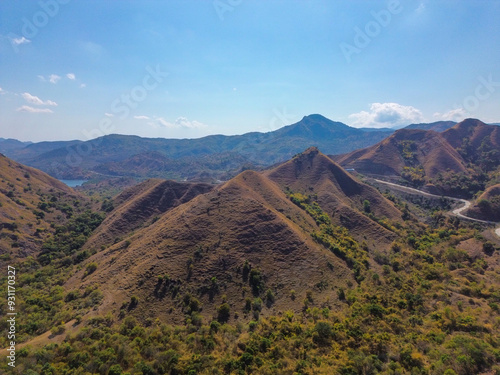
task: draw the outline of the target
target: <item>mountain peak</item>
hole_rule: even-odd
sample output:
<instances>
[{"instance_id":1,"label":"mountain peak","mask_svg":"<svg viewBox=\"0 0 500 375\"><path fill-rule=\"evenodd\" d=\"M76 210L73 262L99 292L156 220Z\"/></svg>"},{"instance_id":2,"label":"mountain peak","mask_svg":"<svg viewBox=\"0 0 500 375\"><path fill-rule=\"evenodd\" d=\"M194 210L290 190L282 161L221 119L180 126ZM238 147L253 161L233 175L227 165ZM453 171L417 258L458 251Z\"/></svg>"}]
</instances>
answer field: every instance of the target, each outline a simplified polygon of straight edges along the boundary
<instances>
[{"instance_id":1,"label":"mountain peak","mask_svg":"<svg viewBox=\"0 0 500 375\"><path fill-rule=\"evenodd\" d=\"M309 114L311 115L307 115L302 118L301 122L304 121L328 121L333 122L333 121L320 114Z\"/></svg>"},{"instance_id":2,"label":"mountain peak","mask_svg":"<svg viewBox=\"0 0 500 375\"><path fill-rule=\"evenodd\" d=\"M469 127L481 125L486 125L485 123L478 119L472 118L467 118L460 122L455 126L460 127Z\"/></svg>"},{"instance_id":3,"label":"mountain peak","mask_svg":"<svg viewBox=\"0 0 500 375\"><path fill-rule=\"evenodd\" d=\"M308 156L310 155L315 156L320 153L319 149L315 146L311 146L303 152L299 154L296 155L299 156L304 155Z\"/></svg>"}]
</instances>

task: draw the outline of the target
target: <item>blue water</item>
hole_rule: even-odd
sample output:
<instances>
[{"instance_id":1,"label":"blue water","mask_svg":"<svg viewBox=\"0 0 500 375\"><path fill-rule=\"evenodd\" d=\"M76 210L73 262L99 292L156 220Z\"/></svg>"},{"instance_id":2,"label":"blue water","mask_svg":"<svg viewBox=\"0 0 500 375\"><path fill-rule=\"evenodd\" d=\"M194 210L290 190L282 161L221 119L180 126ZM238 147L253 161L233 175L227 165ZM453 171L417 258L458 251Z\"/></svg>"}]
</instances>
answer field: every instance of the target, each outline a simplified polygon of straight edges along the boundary
<instances>
[{"instance_id":1,"label":"blue water","mask_svg":"<svg viewBox=\"0 0 500 375\"><path fill-rule=\"evenodd\" d=\"M64 183L70 187L76 187L81 185L87 181L89 180L59 180Z\"/></svg>"}]
</instances>

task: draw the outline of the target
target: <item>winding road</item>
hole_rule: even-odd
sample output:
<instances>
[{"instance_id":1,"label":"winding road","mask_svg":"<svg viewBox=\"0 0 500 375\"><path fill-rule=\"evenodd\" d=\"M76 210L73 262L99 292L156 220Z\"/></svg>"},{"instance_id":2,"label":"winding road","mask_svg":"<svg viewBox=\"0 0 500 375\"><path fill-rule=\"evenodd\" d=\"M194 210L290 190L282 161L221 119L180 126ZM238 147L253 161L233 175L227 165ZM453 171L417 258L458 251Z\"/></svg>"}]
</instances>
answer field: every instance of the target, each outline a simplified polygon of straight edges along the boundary
<instances>
[{"instance_id":1,"label":"winding road","mask_svg":"<svg viewBox=\"0 0 500 375\"><path fill-rule=\"evenodd\" d=\"M464 203L462 204L464 205L451 211L452 214L460 218L481 223L488 224L498 225L499 223L491 221L480 220L463 215L462 212L466 211L471 205L471 202L464 199L457 198L437 195L425 192L414 188L408 187L385 181L377 179L373 179L374 181L391 186L401 190L420 195L438 198L444 198L458 202ZM500 238L500 226L495 229L495 234Z\"/></svg>"}]
</instances>

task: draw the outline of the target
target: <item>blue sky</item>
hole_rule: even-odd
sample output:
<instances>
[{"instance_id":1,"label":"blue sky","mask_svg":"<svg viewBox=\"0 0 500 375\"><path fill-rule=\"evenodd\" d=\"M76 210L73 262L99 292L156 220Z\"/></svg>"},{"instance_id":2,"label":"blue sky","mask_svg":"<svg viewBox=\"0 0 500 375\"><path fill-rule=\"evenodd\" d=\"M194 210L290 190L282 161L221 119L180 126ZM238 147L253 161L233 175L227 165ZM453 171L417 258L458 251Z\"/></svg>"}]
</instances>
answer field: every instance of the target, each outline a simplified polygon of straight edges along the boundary
<instances>
[{"instance_id":1,"label":"blue sky","mask_svg":"<svg viewBox=\"0 0 500 375\"><path fill-rule=\"evenodd\" d=\"M445 119L460 120L467 117L479 118L486 122L500 122L500 0L434 1L220 0L167 0L147 1L59 0L19 1L0 1L0 137L34 141L80 139L85 140L109 133L132 134L149 137L192 138L210 134L240 134L251 131L270 131L299 120L305 115L317 113L352 126L386 127Z\"/></svg>"}]
</instances>

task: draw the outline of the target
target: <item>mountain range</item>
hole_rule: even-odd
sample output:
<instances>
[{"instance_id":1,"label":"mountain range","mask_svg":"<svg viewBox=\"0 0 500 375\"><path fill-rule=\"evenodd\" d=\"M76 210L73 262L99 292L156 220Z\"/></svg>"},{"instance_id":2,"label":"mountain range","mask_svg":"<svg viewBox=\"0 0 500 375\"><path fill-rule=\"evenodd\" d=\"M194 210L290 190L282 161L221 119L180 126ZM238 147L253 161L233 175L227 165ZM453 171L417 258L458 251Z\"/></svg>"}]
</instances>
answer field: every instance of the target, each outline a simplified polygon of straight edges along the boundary
<instances>
[{"instance_id":1,"label":"mountain range","mask_svg":"<svg viewBox=\"0 0 500 375\"><path fill-rule=\"evenodd\" d=\"M1 147L5 142L0 142L0 151L15 160L42 170L53 176L64 179L83 179L121 177L149 178L153 177L207 181L226 180L243 170L250 168L262 168L287 160L297 153L311 146L317 147L327 154L341 154L372 145L384 139L393 133L393 129L361 129L350 127L342 123L332 121L320 115L308 115L298 122L268 133L260 133L256 132L232 136L214 135L196 139L184 139L142 138L137 136L109 135L87 141L66 141L33 143L28 145L18 142L8 147ZM442 129L452 126L453 122L439 122L431 124L409 125L413 128Z\"/></svg>"}]
</instances>

